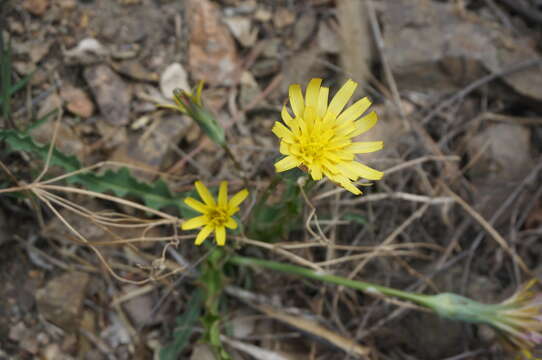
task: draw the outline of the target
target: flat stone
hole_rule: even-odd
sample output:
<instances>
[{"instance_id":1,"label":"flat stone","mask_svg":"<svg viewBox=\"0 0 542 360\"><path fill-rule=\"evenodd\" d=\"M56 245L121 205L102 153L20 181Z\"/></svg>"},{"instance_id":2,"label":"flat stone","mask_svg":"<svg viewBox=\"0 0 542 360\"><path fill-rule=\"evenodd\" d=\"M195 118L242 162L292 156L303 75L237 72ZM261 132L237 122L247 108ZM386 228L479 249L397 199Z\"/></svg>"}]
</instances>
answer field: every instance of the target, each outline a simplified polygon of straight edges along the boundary
<instances>
[{"instance_id":1,"label":"flat stone","mask_svg":"<svg viewBox=\"0 0 542 360\"><path fill-rule=\"evenodd\" d=\"M67 331L74 331L79 328L80 316L86 289L90 277L86 273L78 272L67 272L49 281L45 287L36 291L36 299L39 312L45 319Z\"/></svg>"},{"instance_id":2,"label":"flat stone","mask_svg":"<svg viewBox=\"0 0 542 360\"><path fill-rule=\"evenodd\" d=\"M129 121L131 96L132 96L130 89L121 78L106 65L101 64L88 67L84 72L85 78L91 89L98 104L98 106L105 120L111 124L117 126L126 125Z\"/></svg>"}]
</instances>

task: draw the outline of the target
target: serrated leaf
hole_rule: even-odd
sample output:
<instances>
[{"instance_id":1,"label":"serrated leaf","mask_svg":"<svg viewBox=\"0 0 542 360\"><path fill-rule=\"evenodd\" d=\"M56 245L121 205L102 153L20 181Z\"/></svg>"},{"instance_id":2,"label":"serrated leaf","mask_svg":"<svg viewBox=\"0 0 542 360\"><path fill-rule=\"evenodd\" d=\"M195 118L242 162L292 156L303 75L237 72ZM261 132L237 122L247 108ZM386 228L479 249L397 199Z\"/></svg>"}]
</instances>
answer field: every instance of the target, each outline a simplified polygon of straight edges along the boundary
<instances>
[{"instance_id":1,"label":"serrated leaf","mask_svg":"<svg viewBox=\"0 0 542 360\"><path fill-rule=\"evenodd\" d=\"M118 170L107 170L104 174L100 175L93 172L79 173L67 178L66 181L71 184L79 184L91 191L103 193L109 191L120 197L133 196L142 200L146 206L156 209L162 208L166 206L174 206L180 211L188 207L182 201L182 197L187 196L184 194L172 194L169 190L166 183L160 179L151 184L140 182L131 175L129 169L125 168L121 168ZM49 145L42 145L35 143L28 134L12 130L0 130L0 139L4 139L11 149L17 151L24 151L33 153L46 160L49 149ZM59 151L55 148L52 153L50 164L62 167L67 172L73 172L81 168L81 164L75 156L69 156Z\"/></svg>"}]
</instances>

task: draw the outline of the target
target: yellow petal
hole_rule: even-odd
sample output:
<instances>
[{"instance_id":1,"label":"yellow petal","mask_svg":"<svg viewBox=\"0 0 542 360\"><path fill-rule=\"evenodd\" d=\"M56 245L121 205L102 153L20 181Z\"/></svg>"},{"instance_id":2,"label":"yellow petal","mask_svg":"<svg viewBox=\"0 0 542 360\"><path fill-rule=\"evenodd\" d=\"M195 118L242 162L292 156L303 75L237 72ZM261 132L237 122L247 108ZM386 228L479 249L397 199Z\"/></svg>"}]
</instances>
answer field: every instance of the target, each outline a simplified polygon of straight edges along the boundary
<instances>
[{"instance_id":1,"label":"yellow petal","mask_svg":"<svg viewBox=\"0 0 542 360\"><path fill-rule=\"evenodd\" d=\"M203 213L207 212L208 208L208 206L204 204L197 200L190 197L188 197L184 199L185 204L192 208L193 209L201 213Z\"/></svg>"},{"instance_id":2,"label":"yellow petal","mask_svg":"<svg viewBox=\"0 0 542 360\"><path fill-rule=\"evenodd\" d=\"M362 193L347 177L340 175L331 178L331 180L339 184L340 186L356 195L360 195Z\"/></svg>"},{"instance_id":3,"label":"yellow petal","mask_svg":"<svg viewBox=\"0 0 542 360\"><path fill-rule=\"evenodd\" d=\"M191 230L202 226L207 224L209 222L208 221L207 217L202 215L202 216L195 217L183 222L182 226L182 230Z\"/></svg>"},{"instance_id":4,"label":"yellow petal","mask_svg":"<svg viewBox=\"0 0 542 360\"><path fill-rule=\"evenodd\" d=\"M226 227L230 229L236 229L238 225L237 222L232 218L230 216L225 224L225 228Z\"/></svg>"},{"instance_id":5,"label":"yellow petal","mask_svg":"<svg viewBox=\"0 0 542 360\"><path fill-rule=\"evenodd\" d=\"M215 200L214 199L207 187L201 182L196 180L195 185L196 189L198 193L206 205L213 207L216 206Z\"/></svg>"},{"instance_id":6,"label":"yellow petal","mask_svg":"<svg viewBox=\"0 0 542 360\"><path fill-rule=\"evenodd\" d=\"M289 155L289 149L290 145L283 141L280 142L279 152L284 155Z\"/></svg>"},{"instance_id":7,"label":"yellow petal","mask_svg":"<svg viewBox=\"0 0 542 360\"><path fill-rule=\"evenodd\" d=\"M278 172L282 172L293 168L299 166L301 162L292 156L288 156L283 159L275 163L275 170Z\"/></svg>"},{"instance_id":8,"label":"yellow petal","mask_svg":"<svg viewBox=\"0 0 542 360\"><path fill-rule=\"evenodd\" d=\"M372 111L372 112L358 120L354 122L354 126L355 130L354 130L347 135L350 137L354 137L359 135L369 130L370 129L377 123L378 119L376 112Z\"/></svg>"},{"instance_id":9,"label":"yellow petal","mask_svg":"<svg viewBox=\"0 0 542 360\"><path fill-rule=\"evenodd\" d=\"M222 181L220 184L218 196L218 205L221 207L226 208L228 203L228 192L227 185L228 187L227 181Z\"/></svg>"},{"instance_id":10,"label":"yellow petal","mask_svg":"<svg viewBox=\"0 0 542 360\"><path fill-rule=\"evenodd\" d=\"M226 235L225 227L224 226L220 226L215 229L215 240L218 246L223 246L225 245Z\"/></svg>"},{"instance_id":11,"label":"yellow petal","mask_svg":"<svg viewBox=\"0 0 542 360\"><path fill-rule=\"evenodd\" d=\"M298 136L300 132L299 131L299 126L297 122L292 118L287 109L285 105L284 105L281 112L281 116L285 124L290 128L294 135Z\"/></svg>"},{"instance_id":12,"label":"yellow petal","mask_svg":"<svg viewBox=\"0 0 542 360\"><path fill-rule=\"evenodd\" d=\"M341 122L349 120L355 120L359 118L370 106L371 102L368 97L364 97L353 104L344 111L337 119L338 122Z\"/></svg>"},{"instance_id":13,"label":"yellow petal","mask_svg":"<svg viewBox=\"0 0 542 360\"><path fill-rule=\"evenodd\" d=\"M315 164L310 167L310 173L313 180L320 180L322 177L322 170L320 166Z\"/></svg>"},{"instance_id":14,"label":"yellow petal","mask_svg":"<svg viewBox=\"0 0 542 360\"><path fill-rule=\"evenodd\" d=\"M317 119L316 109L313 107L306 106L304 110L303 119L307 125L309 129L313 128L316 124L321 122L322 121L318 122Z\"/></svg>"},{"instance_id":15,"label":"yellow petal","mask_svg":"<svg viewBox=\"0 0 542 360\"><path fill-rule=\"evenodd\" d=\"M331 101L327 110L327 112L335 115L336 116L340 114L346 104L352 96L357 86L357 83L349 79L339 90L335 95Z\"/></svg>"},{"instance_id":16,"label":"yellow petal","mask_svg":"<svg viewBox=\"0 0 542 360\"><path fill-rule=\"evenodd\" d=\"M228 204L228 206L230 210L236 208L245 200L249 193L247 189L243 189L234 195L230 200Z\"/></svg>"},{"instance_id":17,"label":"yellow petal","mask_svg":"<svg viewBox=\"0 0 542 360\"><path fill-rule=\"evenodd\" d=\"M291 106L294 113L296 117L302 116L304 108L304 102L301 88L299 84L294 84L289 86L289 97Z\"/></svg>"},{"instance_id":18,"label":"yellow petal","mask_svg":"<svg viewBox=\"0 0 542 360\"><path fill-rule=\"evenodd\" d=\"M359 195L363 193L349 180L347 180L345 181L340 183L341 186L348 191L354 194L355 195Z\"/></svg>"},{"instance_id":19,"label":"yellow petal","mask_svg":"<svg viewBox=\"0 0 542 360\"><path fill-rule=\"evenodd\" d=\"M363 178L370 180L380 180L383 176L383 172L378 171L358 162L354 161L351 162L347 163L346 163L352 170L356 172L356 174Z\"/></svg>"},{"instance_id":20,"label":"yellow petal","mask_svg":"<svg viewBox=\"0 0 542 360\"><path fill-rule=\"evenodd\" d=\"M294 138L293 134L286 126L279 122L275 122L272 131L276 136L289 143L293 143L294 142Z\"/></svg>"},{"instance_id":21,"label":"yellow petal","mask_svg":"<svg viewBox=\"0 0 542 360\"><path fill-rule=\"evenodd\" d=\"M382 149L383 147L383 141L375 141L371 142L357 142L353 143L344 150L354 153L369 153L377 151Z\"/></svg>"},{"instance_id":22,"label":"yellow petal","mask_svg":"<svg viewBox=\"0 0 542 360\"><path fill-rule=\"evenodd\" d=\"M322 79L318 78L315 78L311 79L307 87L305 97L305 106L314 108L316 110L319 100L319 94L322 81Z\"/></svg>"},{"instance_id":23,"label":"yellow petal","mask_svg":"<svg viewBox=\"0 0 542 360\"><path fill-rule=\"evenodd\" d=\"M202 229L198 234L195 240L195 245L201 245L206 238L210 235L213 230L213 227L209 225L204 226Z\"/></svg>"},{"instance_id":24,"label":"yellow petal","mask_svg":"<svg viewBox=\"0 0 542 360\"><path fill-rule=\"evenodd\" d=\"M320 118L323 118L327 110L328 103L329 89L330 88L325 87L321 87L320 90L317 108L317 113Z\"/></svg>"}]
</instances>

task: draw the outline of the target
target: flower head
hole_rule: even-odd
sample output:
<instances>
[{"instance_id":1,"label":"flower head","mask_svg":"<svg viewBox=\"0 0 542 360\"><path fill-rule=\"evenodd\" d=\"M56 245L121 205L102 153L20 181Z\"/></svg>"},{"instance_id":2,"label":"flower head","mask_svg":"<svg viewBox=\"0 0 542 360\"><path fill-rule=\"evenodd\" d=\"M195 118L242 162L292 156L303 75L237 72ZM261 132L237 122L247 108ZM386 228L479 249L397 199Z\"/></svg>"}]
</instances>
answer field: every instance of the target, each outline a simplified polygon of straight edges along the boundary
<instances>
[{"instance_id":1,"label":"flower head","mask_svg":"<svg viewBox=\"0 0 542 360\"><path fill-rule=\"evenodd\" d=\"M357 86L356 82L349 80L345 83L328 104L329 88L321 86L322 79L315 78L308 83L304 98L299 84L289 86L289 98L294 117L289 112L285 105L281 114L284 124L280 122L275 122L272 132L280 139L280 153L287 156L275 164L276 171L281 172L296 167L301 167L308 171L314 180L318 180L325 176L354 194L362 193L352 182L362 178L370 180L379 180L384 174L356 161L356 154L368 153L380 150L383 146L383 141L361 142L354 142L353 138L367 131L377 123L377 116L374 111L362 117L371 104L367 96L357 101L343 111L347 103L353 94Z\"/></svg>"},{"instance_id":2,"label":"flower head","mask_svg":"<svg viewBox=\"0 0 542 360\"><path fill-rule=\"evenodd\" d=\"M240 191L228 200L228 185L225 180L220 183L217 202L213 197L207 187L200 181L195 181L196 190L203 201L203 203L191 197L187 197L184 201L191 208L202 214L202 215L189 219L182 224L182 230L189 230L202 227L196 238L195 244L200 245L214 231L216 243L220 246L225 245L226 235L226 228L233 229L237 228L237 223L231 216L239 211L239 206L245 199L248 195L248 191L244 189Z\"/></svg>"},{"instance_id":3,"label":"flower head","mask_svg":"<svg viewBox=\"0 0 542 360\"><path fill-rule=\"evenodd\" d=\"M173 92L173 99L176 105L163 104L159 106L162 107L173 109L190 116L211 139L216 143L220 145L225 145L225 136L224 129L219 124L213 114L202 104L201 97L204 82L200 81L196 87L191 92L176 88Z\"/></svg>"},{"instance_id":4,"label":"flower head","mask_svg":"<svg viewBox=\"0 0 542 360\"><path fill-rule=\"evenodd\" d=\"M499 304L495 319L493 323L494 327L498 329L506 342L514 348L520 351L525 359L534 359L531 353L531 350L542 343L542 293L534 291L532 288L537 284L537 280L533 279L522 287L516 293L506 300Z\"/></svg>"},{"instance_id":5,"label":"flower head","mask_svg":"<svg viewBox=\"0 0 542 360\"><path fill-rule=\"evenodd\" d=\"M533 279L525 285L509 298L498 304L483 304L465 297L450 293L444 293L426 297L426 305L432 308L442 316L451 319L474 323L481 323L489 325L497 330L506 347L519 355L521 359L535 359L531 351L538 345L542 344L542 293L533 291L532 288L538 281Z\"/></svg>"}]
</instances>

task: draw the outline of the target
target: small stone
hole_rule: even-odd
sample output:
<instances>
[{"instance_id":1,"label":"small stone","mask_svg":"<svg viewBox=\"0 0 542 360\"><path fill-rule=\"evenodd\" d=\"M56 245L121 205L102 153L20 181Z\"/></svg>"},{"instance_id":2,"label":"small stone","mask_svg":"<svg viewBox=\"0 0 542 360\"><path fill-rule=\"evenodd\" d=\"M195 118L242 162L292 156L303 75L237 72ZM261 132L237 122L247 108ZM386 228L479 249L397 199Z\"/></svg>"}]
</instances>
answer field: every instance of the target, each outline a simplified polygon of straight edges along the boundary
<instances>
[{"instance_id":1,"label":"small stone","mask_svg":"<svg viewBox=\"0 0 542 360\"><path fill-rule=\"evenodd\" d=\"M10 18L9 20L8 18L8 27L9 31L15 34L20 34L24 33L25 29L23 23L14 19Z\"/></svg>"},{"instance_id":2,"label":"small stone","mask_svg":"<svg viewBox=\"0 0 542 360\"><path fill-rule=\"evenodd\" d=\"M14 61L12 65L16 72L21 75L28 75L32 73L36 70L36 66L33 62L23 61Z\"/></svg>"},{"instance_id":3,"label":"small stone","mask_svg":"<svg viewBox=\"0 0 542 360\"><path fill-rule=\"evenodd\" d=\"M241 16L232 16L224 19L224 21L234 36L242 46L247 47L253 46L257 39L258 32L257 28L253 28L251 23L251 19L247 17Z\"/></svg>"},{"instance_id":4,"label":"small stone","mask_svg":"<svg viewBox=\"0 0 542 360\"><path fill-rule=\"evenodd\" d=\"M68 272L49 281L45 287L37 291L36 295L36 299L39 312L46 320L51 322L67 331L74 331L78 329L80 320L79 317L82 307L86 288L89 281L89 277L86 273L78 272Z\"/></svg>"},{"instance_id":5,"label":"small stone","mask_svg":"<svg viewBox=\"0 0 542 360\"><path fill-rule=\"evenodd\" d=\"M177 63L173 63L167 67L161 75L160 80L160 89L163 96L169 99L173 98L173 91L177 88L188 91L190 90L188 83L187 73L181 64Z\"/></svg>"},{"instance_id":6,"label":"small stone","mask_svg":"<svg viewBox=\"0 0 542 360\"><path fill-rule=\"evenodd\" d=\"M253 17L254 17L255 20L263 22L267 22L272 19L272 13L268 10L264 8L258 8L255 12Z\"/></svg>"},{"instance_id":7,"label":"small stone","mask_svg":"<svg viewBox=\"0 0 542 360\"><path fill-rule=\"evenodd\" d=\"M43 41L37 41L32 43L32 45L29 50L29 54L30 58L33 63L38 63L48 53L51 45L51 42Z\"/></svg>"},{"instance_id":8,"label":"small stone","mask_svg":"<svg viewBox=\"0 0 542 360\"><path fill-rule=\"evenodd\" d=\"M63 9L67 10L71 10L75 8L77 4L76 1L77 0L57 0L59 6Z\"/></svg>"},{"instance_id":9,"label":"small stone","mask_svg":"<svg viewBox=\"0 0 542 360\"><path fill-rule=\"evenodd\" d=\"M64 56L66 63L71 65L78 64L93 64L101 61L106 58L109 54L109 50L104 47L100 42L93 38L85 38L78 43L76 47L69 49L64 52Z\"/></svg>"},{"instance_id":10,"label":"small stone","mask_svg":"<svg viewBox=\"0 0 542 360\"><path fill-rule=\"evenodd\" d=\"M275 26L279 29L283 28L294 23L295 19L295 14L287 9L285 8L279 8L275 13L273 18L273 22Z\"/></svg>"},{"instance_id":11,"label":"small stone","mask_svg":"<svg viewBox=\"0 0 542 360\"><path fill-rule=\"evenodd\" d=\"M296 22L294 26L293 36L294 38L294 47L297 48L301 47L309 38L314 32L316 25L316 15L314 11L305 11L301 16Z\"/></svg>"},{"instance_id":12,"label":"small stone","mask_svg":"<svg viewBox=\"0 0 542 360\"><path fill-rule=\"evenodd\" d=\"M93 115L94 110L94 106L88 95L82 90L78 88L69 85L62 88L60 92L61 99L66 103L66 108L72 113L83 118L87 118Z\"/></svg>"},{"instance_id":13,"label":"small stone","mask_svg":"<svg viewBox=\"0 0 542 360\"><path fill-rule=\"evenodd\" d=\"M17 342L21 340L26 333L27 329L23 322L19 322L14 326L10 328L9 335L8 335L10 340Z\"/></svg>"},{"instance_id":14,"label":"small stone","mask_svg":"<svg viewBox=\"0 0 542 360\"><path fill-rule=\"evenodd\" d=\"M110 124L118 126L127 124L130 119L130 104L132 95L131 90L120 77L105 64L99 64L85 69L84 76L91 89L98 104L100 111L104 117Z\"/></svg>"},{"instance_id":15,"label":"small stone","mask_svg":"<svg viewBox=\"0 0 542 360\"><path fill-rule=\"evenodd\" d=\"M54 343L45 347L45 348L41 353L44 360L56 360L61 359L61 350L59 345L55 343Z\"/></svg>"},{"instance_id":16,"label":"small stone","mask_svg":"<svg viewBox=\"0 0 542 360\"><path fill-rule=\"evenodd\" d=\"M318 44L322 51L329 53L336 54L340 52L341 44L337 33L331 29L327 22L321 22L319 28L318 32L317 37Z\"/></svg>"},{"instance_id":17,"label":"small stone","mask_svg":"<svg viewBox=\"0 0 542 360\"><path fill-rule=\"evenodd\" d=\"M38 16L39 16L43 15L49 6L49 0L24 0L22 4L22 6L32 14Z\"/></svg>"}]
</instances>

